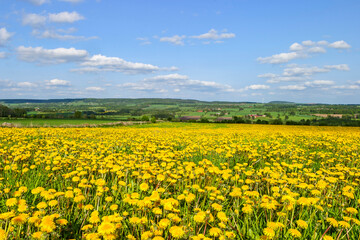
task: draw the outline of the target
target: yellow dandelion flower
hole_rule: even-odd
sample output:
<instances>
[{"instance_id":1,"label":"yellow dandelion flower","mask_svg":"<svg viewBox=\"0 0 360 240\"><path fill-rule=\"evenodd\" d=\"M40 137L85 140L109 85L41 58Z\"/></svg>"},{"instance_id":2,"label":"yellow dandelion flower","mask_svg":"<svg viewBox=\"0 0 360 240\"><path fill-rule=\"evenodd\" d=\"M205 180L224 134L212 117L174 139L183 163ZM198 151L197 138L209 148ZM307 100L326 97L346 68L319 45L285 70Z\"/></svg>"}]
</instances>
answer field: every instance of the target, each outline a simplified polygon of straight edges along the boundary
<instances>
[{"instance_id":1,"label":"yellow dandelion flower","mask_svg":"<svg viewBox=\"0 0 360 240\"><path fill-rule=\"evenodd\" d=\"M48 202L48 205L51 207L53 207L57 205L58 203L58 201L56 200L52 200Z\"/></svg>"},{"instance_id":2,"label":"yellow dandelion flower","mask_svg":"<svg viewBox=\"0 0 360 240\"><path fill-rule=\"evenodd\" d=\"M217 211L221 211L222 210L222 206L216 203L214 203L211 205L213 209Z\"/></svg>"},{"instance_id":3,"label":"yellow dandelion flower","mask_svg":"<svg viewBox=\"0 0 360 240\"><path fill-rule=\"evenodd\" d=\"M115 211L118 209L118 205L116 204L114 204L110 206L110 210Z\"/></svg>"},{"instance_id":4,"label":"yellow dandelion flower","mask_svg":"<svg viewBox=\"0 0 360 240\"><path fill-rule=\"evenodd\" d=\"M350 224L348 222L344 221L339 221L338 224L343 228L350 228Z\"/></svg>"},{"instance_id":5,"label":"yellow dandelion flower","mask_svg":"<svg viewBox=\"0 0 360 240\"><path fill-rule=\"evenodd\" d=\"M265 228L263 230L264 235L271 239L275 236L275 232L274 229L273 229L269 227Z\"/></svg>"},{"instance_id":6,"label":"yellow dandelion flower","mask_svg":"<svg viewBox=\"0 0 360 240\"><path fill-rule=\"evenodd\" d=\"M39 231L38 232L34 232L31 236L35 239L42 239L44 235L43 232Z\"/></svg>"},{"instance_id":7,"label":"yellow dandelion flower","mask_svg":"<svg viewBox=\"0 0 360 240\"><path fill-rule=\"evenodd\" d=\"M307 229L308 227L308 226L307 222L306 222L302 220L297 220L296 223L299 227L303 229Z\"/></svg>"},{"instance_id":8,"label":"yellow dandelion flower","mask_svg":"<svg viewBox=\"0 0 360 240\"><path fill-rule=\"evenodd\" d=\"M102 222L98 228L98 233L103 234L101 235L111 234L115 232L116 230L115 225L113 223L107 222Z\"/></svg>"},{"instance_id":9,"label":"yellow dandelion flower","mask_svg":"<svg viewBox=\"0 0 360 240\"><path fill-rule=\"evenodd\" d=\"M100 240L100 238L98 234L96 233L89 233L85 235L86 240Z\"/></svg>"},{"instance_id":10,"label":"yellow dandelion flower","mask_svg":"<svg viewBox=\"0 0 360 240\"><path fill-rule=\"evenodd\" d=\"M358 213L358 210L354 208L350 207L346 208L345 212L350 214L354 214L354 215Z\"/></svg>"},{"instance_id":11,"label":"yellow dandelion flower","mask_svg":"<svg viewBox=\"0 0 360 240\"><path fill-rule=\"evenodd\" d=\"M253 212L253 207L252 209L251 205L245 204L243 208L242 207L242 212L246 214L249 214Z\"/></svg>"},{"instance_id":12,"label":"yellow dandelion flower","mask_svg":"<svg viewBox=\"0 0 360 240\"><path fill-rule=\"evenodd\" d=\"M214 227L210 229L209 232L210 236L216 237L220 236L220 235L222 232L223 231L219 228Z\"/></svg>"},{"instance_id":13,"label":"yellow dandelion flower","mask_svg":"<svg viewBox=\"0 0 360 240\"><path fill-rule=\"evenodd\" d=\"M17 205L18 201L16 198L9 198L11 199L7 199L5 204L6 204L7 207L11 207Z\"/></svg>"},{"instance_id":14,"label":"yellow dandelion flower","mask_svg":"<svg viewBox=\"0 0 360 240\"><path fill-rule=\"evenodd\" d=\"M171 221L169 219L163 218L165 219L161 219L158 224L161 229L165 229L166 228L170 225Z\"/></svg>"},{"instance_id":15,"label":"yellow dandelion flower","mask_svg":"<svg viewBox=\"0 0 360 240\"><path fill-rule=\"evenodd\" d=\"M297 229L289 229L288 232L292 237L300 238L302 235Z\"/></svg>"},{"instance_id":16,"label":"yellow dandelion flower","mask_svg":"<svg viewBox=\"0 0 360 240\"><path fill-rule=\"evenodd\" d=\"M49 233L53 232L55 230L56 226L53 220L53 217L49 216L44 216L46 217L43 217L41 221L40 226L41 231Z\"/></svg>"},{"instance_id":17,"label":"yellow dandelion flower","mask_svg":"<svg viewBox=\"0 0 360 240\"><path fill-rule=\"evenodd\" d=\"M185 231L184 231L182 226L172 226L169 230L170 233L172 237L177 238L175 239L180 238L181 238L185 235Z\"/></svg>"},{"instance_id":18,"label":"yellow dandelion flower","mask_svg":"<svg viewBox=\"0 0 360 240\"><path fill-rule=\"evenodd\" d=\"M147 191L149 189L149 185L147 183L144 183L140 184L140 190L143 191Z\"/></svg>"},{"instance_id":19,"label":"yellow dandelion flower","mask_svg":"<svg viewBox=\"0 0 360 240\"><path fill-rule=\"evenodd\" d=\"M56 223L62 226L69 224L67 223L69 222L65 219L60 219L56 220Z\"/></svg>"},{"instance_id":20,"label":"yellow dandelion flower","mask_svg":"<svg viewBox=\"0 0 360 240\"><path fill-rule=\"evenodd\" d=\"M227 222L228 220L228 219L225 213L223 212L218 212L217 215L218 219L223 222Z\"/></svg>"},{"instance_id":21,"label":"yellow dandelion flower","mask_svg":"<svg viewBox=\"0 0 360 240\"><path fill-rule=\"evenodd\" d=\"M160 208L156 207L157 208L153 208L152 211L153 213L157 215L161 215L162 214L162 210Z\"/></svg>"},{"instance_id":22,"label":"yellow dandelion flower","mask_svg":"<svg viewBox=\"0 0 360 240\"><path fill-rule=\"evenodd\" d=\"M11 219L11 223L15 225L20 225L24 224L27 220L28 216L28 214L21 214Z\"/></svg>"},{"instance_id":23,"label":"yellow dandelion flower","mask_svg":"<svg viewBox=\"0 0 360 240\"><path fill-rule=\"evenodd\" d=\"M205 220L206 216L206 212L202 211L201 211L197 213L196 214L194 217L194 221L198 223L203 223Z\"/></svg>"},{"instance_id":24,"label":"yellow dandelion flower","mask_svg":"<svg viewBox=\"0 0 360 240\"><path fill-rule=\"evenodd\" d=\"M338 227L338 222L333 218L327 218L326 221L330 223L333 227Z\"/></svg>"}]
</instances>

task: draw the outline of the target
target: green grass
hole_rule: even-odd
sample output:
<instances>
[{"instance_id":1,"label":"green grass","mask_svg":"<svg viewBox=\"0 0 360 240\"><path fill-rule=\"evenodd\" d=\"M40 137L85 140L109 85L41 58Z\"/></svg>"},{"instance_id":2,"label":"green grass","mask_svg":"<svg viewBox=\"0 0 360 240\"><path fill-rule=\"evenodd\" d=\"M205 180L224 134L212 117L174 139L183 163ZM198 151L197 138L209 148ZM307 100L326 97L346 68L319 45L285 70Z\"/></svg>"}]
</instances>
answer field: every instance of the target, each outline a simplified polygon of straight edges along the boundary
<instances>
[{"instance_id":1,"label":"green grass","mask_svg":"<svg viewBox=\"0 0 360 240\"><path fill-rule=\"evenodd\" d=\"M67 125L65 124L71 125L92 124L99 124L115 122L114 120L91 119L0 119L0 124L4 123L5 122L14 124L27 127L30 126L54 126Z\"/></svg>"}]
</instances>

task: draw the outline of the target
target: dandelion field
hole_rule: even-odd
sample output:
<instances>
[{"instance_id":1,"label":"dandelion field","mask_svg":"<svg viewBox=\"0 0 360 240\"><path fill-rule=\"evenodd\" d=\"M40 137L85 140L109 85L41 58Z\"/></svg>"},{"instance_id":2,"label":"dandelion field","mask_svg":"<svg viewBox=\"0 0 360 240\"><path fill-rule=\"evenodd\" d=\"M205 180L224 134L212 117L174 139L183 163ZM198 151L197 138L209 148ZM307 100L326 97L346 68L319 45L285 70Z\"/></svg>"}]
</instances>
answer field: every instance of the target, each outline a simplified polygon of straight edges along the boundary
<instances>
[{"instance_id":1,"label":"dandelion field","mask_svg":"<svg viewBox=\"0 0 360 240\"><path fill-rule=\"evenodd\" d=\"M358 211L360 202L360 128L246 125L235 125L197 124L173 124L132 127L104 128L0 128L0 239L151 239L155 240L170 239L360 239L360 216Z\"/></svg>"}]
</instances>

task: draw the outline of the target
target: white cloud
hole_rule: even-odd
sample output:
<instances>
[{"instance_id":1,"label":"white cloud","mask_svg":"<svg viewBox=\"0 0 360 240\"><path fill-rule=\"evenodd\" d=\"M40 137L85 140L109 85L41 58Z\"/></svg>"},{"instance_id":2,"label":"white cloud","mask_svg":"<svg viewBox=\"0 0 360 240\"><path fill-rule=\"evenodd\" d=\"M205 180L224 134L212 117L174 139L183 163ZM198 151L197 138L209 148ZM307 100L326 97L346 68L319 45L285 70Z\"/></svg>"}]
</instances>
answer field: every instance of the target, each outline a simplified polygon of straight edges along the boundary
<instances>
[{"instance_id":1,"label":"white cloud","mask_svg":"<svg viewBox=\"0 0 360 240\"><path fill-rule=\"evenodd\" d=\"M350 85L346 85L334 86L331 88L339 89L354 90L360 89L360 85L356 85L352 84Z\"/></svg>"},{"instance_id":2,"label":"white cloud","mask_svg":"<svg viewBox=\"0 0 360 240\"><path fill-rule=\"evenodd\" d=\"M136 39L136 40L141 41L141 45L147 45L151 44L151 40L150 42L149 39L145 37L139 37L137 38Z\"/></svg>"},{"instance_id":3,"label":"white cloud","mask_svg":"<svg viewBox=\"0 0 360 240\"><path fill-rule=\"evenodd\" d=\"M261 63L264 63L277 64L289 62L291 60L299 58L304 57L304 55L297 52L291 52L287 53L282 53L273 55L269 57L260 57L256 59Z\"/></svg>"},{"instance_id":4,"label":"white cloud","mask_svg":"<svg viewBox=\"0 0 360 240\"><path fill-rule=\"evenodd\" d=\"M288 82L295 81L309 81L314 74L322 73L326 73L331 71L334 70L345 71L349 71L350 69L347 64L330 65L326 65L322 67L313 66L311 67L303 67L296 64L289 64L283 71L282 75L271 73L261 74L257 76L260 78L268 78L267 82L270 83ZM324 81L322 80L317 80L320 81Z\"/></svg>"},{"instance_id":5,"label":"white cloud","mask_svg":"<svg viewBox=\"0 0 360 240\"><path fill-rule=\"evenodd\" d=\"M279 75L272 73L268 73L264 74L261 74L257 76L260 78L268 78L267 82L270 83L288 82L295 81L302 81L306 79L306 77L300 76L285 76Z\"/></svg>"},{"instance_id":6,"label":"white cloud","mask_svg":"<svg viewBox=\"0 0 360 240\"><path fill-rule=\"evenodd\" d=\"M65 34L60 34L54 30L45 30L42 32L36 29L35 28L32 32L33 35L39 38L48 39L67 40L77 40L75 41L84 40L97 39L97 37L90 37L80 36Z\"/></svg>"},{"instance_id":7,"label":"white cloud","mask_svg":"<svg viewBox=\"0 0 360 240\"><path fill-rule=\"evenodd\" d=\"M24 0L38 6L42 5L51 1L48 0Z\"/></svg>"},{"instance_id":8,"label":"white cloud","mask_svg":"<svg viewBox=\"0 0 360 240\"><path fill-rule=\"evenodd\" d=\"M346 64L340 64L336 65L325 65L324 68L329 69L334 69L342 71L349 71L350 69L348 65Z\"/></svg>"},{"instance_id":9,"label":"white cloud","mask_svg":"<svg viewBox=\"0 0 360 240\"><path fill-rule=\"evenodd\" d=\"M17 86L23 88L32 88L37 86L37 84L30 82L21 82L17 83Z\"/></svg>"},{"instance_id":10,"label":"white cloud","mask_svg":"<svg viewBox=\"0 0 360 240\"><path fill-rule=\"evenodd\" d=\"M299 76L303 75L306 76L310 76L316 73L322 73L331 71L329 69L321 68L315 66L313 67L297 67L285 68L283 74L285 76Z\"/></svg>"},{"instance_id":11,"label":"white cloud","mask_svg":"<svg viewBox=\"0 0 360 240\"><path fill-rule=\"evenodd\" d=\"M292 44L289 49L292 51L302 51L304 48L302 45L296 42Z\"/></svg>"},{"instance_id":12,"label":"white cloud","mask_svg":"<svg viewBox=\"0 0 360 240\"><path fill-rule=\"evenodd\" d=\"M194 36L193 36L190 38L202 39L219 40L224 39L235 38L236 35L233 33L229 33L225 32L221 33L218 33L218 31L214 29L210 29L209 32L200 35Z\"/></svg>"},{"instance_id":13,"label":"white cloud","mask_svg":"<svg viewBox=\"0 0 360 240\"><path fill-rule=\"evenodd\" d=\"M305 46L311 46L315 45L315 42L314 42L310 40L305 40L307 41L302 41L302 44Z\"/></svg>"},{"instance_id":14,"label":"white cloud","mask_svg":"<svg viewBox=\"0 0 360 240\"><path fill-rule=\"evenodd\" d=\"M187 38L186 37L185 35L179 36L180 35L175 35L171 37L164 37L160 38L160 41L163 42L167 42L171 43L175 45L184 45L183 39Z\"/></svg>"},{"instance_id":15,"label":"white cloud","mask_svg":"<svg viewBox=\"0 0 360 240\"><path fill-rule=\"evenodd\" d=\"M327 41L323 40L319 41L316 43L319 45L328 45L329 43Z\"/></svg>"},{"instance_id":16,"label":"white cloud","mask_svg":"<svg viewBox=\"0 0 360 240\"><path fill-rule=\"evenodd\" d=\"M73 69L72 71L83 72L99 72L106 71L121 72L129 74L141 74L150 73L161 70L158 66L156 66L149 64L139 63L133 62L129 62L117 57L109 57L98 54L99 55L94 55L80 64L81 68L77 69Z\"/></svg>"},{"instance_id":17,"label":"white cloud","mask_svg":"<svg viewBox=\"0 0 360 240\"><path fill-rule=\"evenodd\" d=\"M277 74L271 73L264 73L266 74L261 74L257 76L260 78L273 78L279 76Z\"/></svg>"},{"instance_id":18,"label":"white cloud","mask_svg":"<svg viewBox=\"0 0 360 240\"><path fill-rule=\"evenodd\" d=\"M79 3L84 1L82 0L58 0L60 1L72 3Z\"/></svg>"},{"instance_id":19,"label":"white cloud","mask_svg":"<svg viewBox=\"0 0 360 240\"><path fill-rule=\"evenodd\" d=\"M324 47L315 46L317 47L312 47L308 49L308 52L313 53L326 53L326 49L322 48Z\"/></svg>"},{"instance_id":20,"label":"white cloud","mask_svg":"<svg viewBox=\"0 0 360 240\"><path fill-rule=\"evenodd\" d=\"M260 57L256 59L261 63L265 63L276 64L286 63L292 60L300 58L306 58L311 56L317 53L326 53L325 47L343 49L352 47L343 40L335 42L330 44L326 41L322 40L322 41L315 42L310 40L305 40L301 44L296 42L292 44L289 48L290 52L286 52L278 54L273 55L269 57Z\"/></svg>"},{"instance_id":21,"label":"white cloud","mask_svg":"<svg viewBox=\"0 0 360 240\"><path fill-rule=\"evenodd\" d=\"M118 85L118 87L136 91L161 92L168 92L167 88L172 88L173 91L178 92L183 90L209 93L214 92L240 92L244 89L235 89L230 86L226 84L221 84L216 82L210 81L206 81L194 80L185 75L181 75L176 73L177 74L160 75L142 80L142 81L134 83L127 83Z\"/></svg>"},{"instance_id":22,"label":"white cloud","mask_svg":"<svg viewBox=\"0 0 360 240\"><path fill-rule=\"evenodd\" d=\"M152 84L142 82L138 82L136 83L129 83L119 84L118 87L122 89L127 89L133 91L149 92L162 93L167 92L167 90L162 88L159 86Z\"/></svg>"},{"instance_id":23,"label":"white cloud","mask_svg":"<svg viewBox=\"0 0 360 240\"><path fill-rule=\"evenodd\" d=\"M22 19L22 24L25 25L29 25L33 27L38 27L43 26L46 22L47 21L47 17L39 14L29 13L31 14L25 14Z\"/></svg>"},{"instance_id":24,"label":"white cloud","mask_svg":"<svg viewBox=\"0 0 360 240\"><path fill-rule=\"evenodd\" d=\"M301 90L305 90L306 88L305 86L301 85L288 85L286 86L280 86L279 88L283 90L296 90L300 91Z\"/></svg>"},{"instance_id":25,"label":"white cloud","mask_svg":"<svg viewBox=\"0 0 360 240\"><path fill-rule=\"evenodd\" d=\"M253 85L251 85L244 88L247 90L249 89L254 90L263 90L271 88L267 85L255 84Z\"/></svg>"},{"instance_id":26,"label":"white cloud","mask_svg":"<svg viewBox=\"0 0 360 240\"><path fill-rule=\"evenodd\" d=\"M327 46L331 48L342 49L347 49L352 47L349 44L342 40L338 41L332 43Z\"/></svg>"},{"instance_id":27,"label":"white cloud","mask_svg":"<svg viewBox=\"0 0 360 240\"><path fill-rule=\"evenodd\" d=\"M88 56L88 52L85 50L78 50L74 48L67 48L45 49L42 47L27 47L21 46L17 48L17 54L19 59L28 62L36 62L44 64L55 64L71 62L77 62L82 61Z\"/></svg>"},{"instance_id":28,"label":"white cloud","mask_svg":"<svg viewBox=\"0 0 360 240\"><path fill-rule=\"evenodd\" d=\"M69 81L58 79L50 79L52 80L47 80L45 81L45 85L51 87L64 87L69 86L71 85Z\"/></svg>"},{"instance_id":29,"label":"white cloud","mask_svg":"<svg viewBox=\"0 0 360 240\"><path fill-rule=\"evenodd\" d=\"M305 82L305 85L311 87L321 87L333 85L335 84L335 82L330 80L313 80L315 81L311 81Z\"/></svg>"},{"instance_id":30,"label":"white cloud","mask_svg":"<svg viewBox=\"0 0 360 240\"><path fill-rule=\"evenodd\" d=\"M163 75L154 76L156 77L148 78L144 79L144 81L153 82L157 82L166 81L170 82L170 81L175 83L176 81L183 80L188 80L189 78L189 77L185 75L181 75L177 73L173 74Z\"/></svg>"},{"instance_id":31,"label":"white cloud","mask_svg":"<svg viewBox=\"0 0 360 240\"><path fill-rule=\"evenodd\" d=\"M288 68L285 68L283 74L285 76L301 76L301 75L305 76L309 76L313 75L317 73L321 73L330 72L332 69L344 71L349 71L350 69L347 64L340 64L336 65L326 65L322 68L316 66L312 67L300 67L296 66Z\"/></svg>"},{"instance_id":32,"label":"white cloud","mask_svg":"<svg viewBox=\"0 0 360 240\"><path fill-rule=\"evenodd\" d=\"M0 89L3 88L11 86L11 82L8 80L4 80L0 79L0 86L1 88Z\"/></svg>"},{"instance_id":33,"label":"white cloud","mask_svg":"<svg viewBox=\"0 0 360 240\"><path fill-rule=\"evenodd\" d=\"M6 54L7 55L5 52L0 52L0 59L6 58Z\"/></svg>"},{"instance_id":34,"label":"white cloud","mask_svg":"<svg viewBox=\"0 0 360 240\"><path fill-rule=\"evenodd\" d=\"M289 77L285 76L281 76L277 75L276 77L271 78L266 81L267 83L271 83L288 82L300 82L305 80L308 78L301 76L302 77L296 76L291 76Z\"/></svg>"},{"instance_id":35,"label":"white cloud","mask_svg":"<svg viewBox=\"0 0 360 240\"><path fill-rule=\"evenodd\" d=\"M64 11L66 12L54 13L50 13L49 16L49 21L59 23L72 23L77 21L82 20L85 18L79 14L75 11L71 12L68 12Z\"/></svg>"},{"instance_id":36,"label":"white cloud","mask_svg":"<svg viewBox=\"0 0 360 240\"><path fill-rule=\"evenodd\" d=\"M93 86L94 87L89 87L85 88L85 90L90 91L104 91L105 89L101 87L97 87Z\"/></svg>"},{"instance_id":37,"label":"white cloud","mask_svg":"<svg viewBox=\"0 0 360 240\"><path fill-rule=\"evenodd\" d=\"M2 28L0 28L0 47L5 45L10 39L14 34L15 33L8 32L6 28L4 27Z\"/></svg>"}]
</instances>

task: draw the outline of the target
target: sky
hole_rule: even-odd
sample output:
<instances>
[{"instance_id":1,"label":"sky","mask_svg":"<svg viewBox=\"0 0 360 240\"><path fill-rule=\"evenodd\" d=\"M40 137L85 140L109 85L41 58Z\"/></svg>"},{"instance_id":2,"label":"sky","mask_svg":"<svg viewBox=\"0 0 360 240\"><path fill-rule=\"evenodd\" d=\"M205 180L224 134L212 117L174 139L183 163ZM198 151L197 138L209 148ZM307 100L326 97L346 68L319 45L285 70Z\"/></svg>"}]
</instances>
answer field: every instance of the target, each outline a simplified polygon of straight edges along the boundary
<instances>
[{"instance_id":1,"label":"sky","mask_svg":"<svg viewBox=\"0 0 360 240\"><path fill-rule=\"evenodd\" d=\"M308 0L300 1L278 0L81 0L1 0L0 7L0 99L17 99L21 98L42 99L77 98L170 98L193 99L211 101L254 101L258 102L285 101L310 103L360 104L360 0Z\"/></svg>"}]
</instances>

